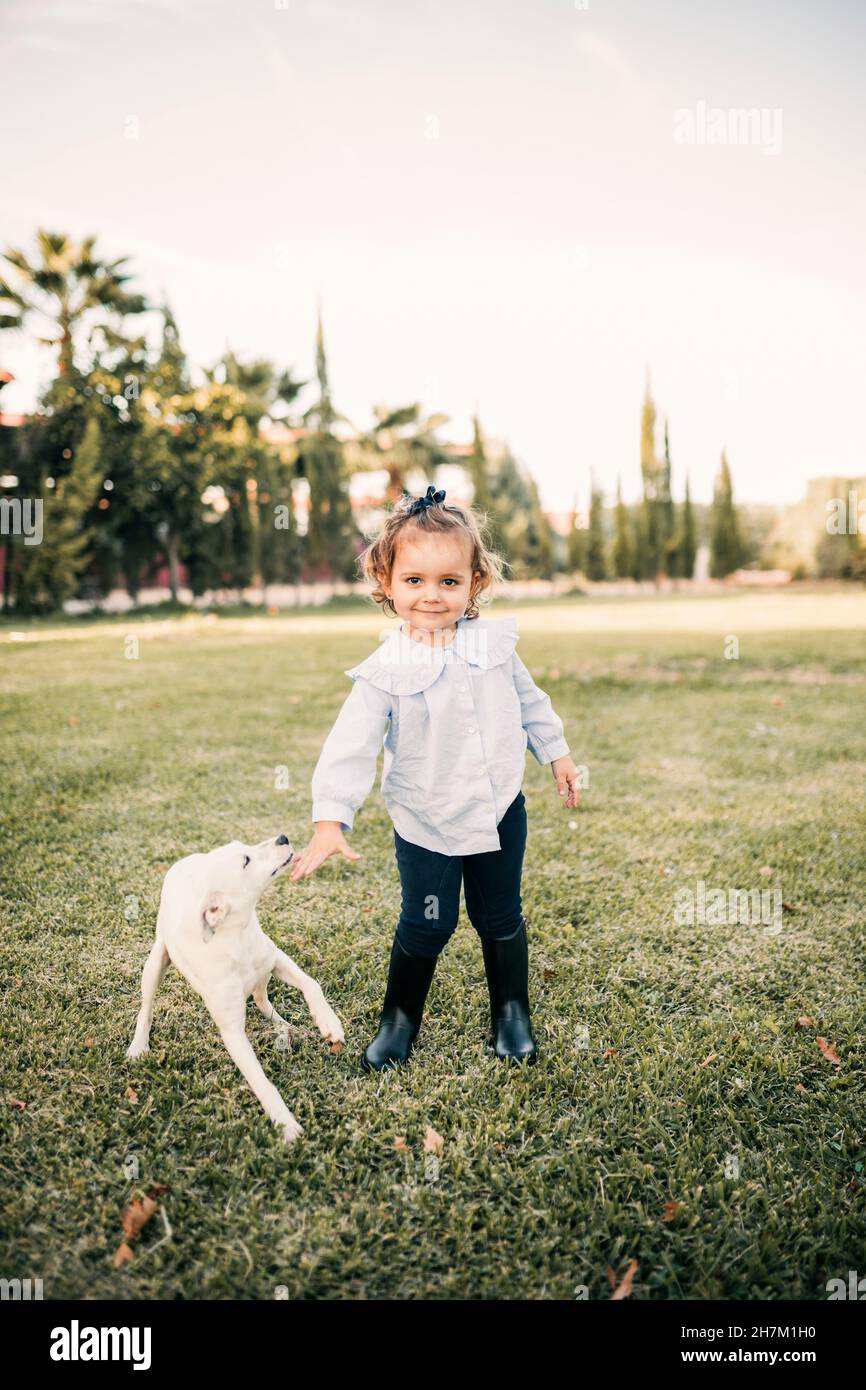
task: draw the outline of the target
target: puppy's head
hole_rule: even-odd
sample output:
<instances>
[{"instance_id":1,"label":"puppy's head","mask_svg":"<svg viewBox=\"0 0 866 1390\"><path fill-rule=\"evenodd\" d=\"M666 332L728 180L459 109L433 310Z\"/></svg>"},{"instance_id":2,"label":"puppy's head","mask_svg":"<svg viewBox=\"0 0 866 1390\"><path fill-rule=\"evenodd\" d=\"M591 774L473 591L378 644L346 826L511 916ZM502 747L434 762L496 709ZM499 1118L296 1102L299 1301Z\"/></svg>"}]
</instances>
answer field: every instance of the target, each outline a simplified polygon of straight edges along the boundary
<instances>
[{"instance_id":1,"label":"puppy's head","mask_svg":"<svg viewBox=\"0 0 866 1390\"><path fill-rule=\"evenodd\" d=\"M234 841L208 854L207 877L209 888L202 905L202 933L204 941L209 941L217 929L232 925L243 925L248 919L259 897L289 865L294 857L293 847L284 834L253 846Z\"/></svg>"}]
</instances>

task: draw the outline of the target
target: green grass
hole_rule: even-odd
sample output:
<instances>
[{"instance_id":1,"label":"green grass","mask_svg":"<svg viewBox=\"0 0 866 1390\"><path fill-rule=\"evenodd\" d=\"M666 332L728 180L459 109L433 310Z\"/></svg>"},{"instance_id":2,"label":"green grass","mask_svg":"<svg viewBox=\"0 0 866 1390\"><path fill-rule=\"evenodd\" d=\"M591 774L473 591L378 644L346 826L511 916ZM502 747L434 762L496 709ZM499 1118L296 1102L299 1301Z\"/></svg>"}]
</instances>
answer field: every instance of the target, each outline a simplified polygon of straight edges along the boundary
<instances>
[{"instance_id":1,"label":"green grass","mask_svg":"<svg viewBox=\"0 0 866 1390\"><path fill-rule=\"evenodd\" d=\"M632 1298L823 1299L827 1279L863 1269L866 1106L863 1003L866 635L861 607L838 595L779 601L747 595L702 608L681 602L595 605L584 601L520 610L521 654L564 718L576 761L589 765L590 785L577 814L561 808L548 772L527 758L528 845L524 882L538 1066L506 1069L486 1052L487 1000L479 942L465 917L439 964L412 1063L403 1071L368 1078L357 1063L376 1026L400 895L390 822L376 788L355 825L358 865L332 861L302 885L283 880L260 904L263 926L323 987L347 1028L346 1050L336 1056L320 1041L301 999L275 980L271 998L296 1027L297 1048L280 1052L269 1024L249 1004L248 1035L306 1133L287 1150L230 1060L202 1003L174 970L159 993L149 1057L126 1061L164 868L184 853L285 831L298 846L309 836L309 774L349 682L342 672L375 646L378 614L135 624L141 655L125 658L126 622L32 627L29 642L0 641L4 769L2 887L2 1277L42 1277L46 1298L273 1298L279 1285L293 1298L573 1298L582 1284L593 1299L609 1297L608 1273L638 1261ZM673 894L699 880L724 888L781 888L788 907L778 936L755 926L676 925ZM124 1205L154 1182L171 1186L125 1270L112 1268ZM425 1173L424 1134L430 1125L445 1139L437 1173ZM724 660L724 635L740 633L740 659ZM824 1060L816 1036L835 1044L842 1066ZM274 790L274 767L289 766L290 790ZM138 1180L123 1173L126 1156L138 1157Z\"/></svg>"}]
</instances>

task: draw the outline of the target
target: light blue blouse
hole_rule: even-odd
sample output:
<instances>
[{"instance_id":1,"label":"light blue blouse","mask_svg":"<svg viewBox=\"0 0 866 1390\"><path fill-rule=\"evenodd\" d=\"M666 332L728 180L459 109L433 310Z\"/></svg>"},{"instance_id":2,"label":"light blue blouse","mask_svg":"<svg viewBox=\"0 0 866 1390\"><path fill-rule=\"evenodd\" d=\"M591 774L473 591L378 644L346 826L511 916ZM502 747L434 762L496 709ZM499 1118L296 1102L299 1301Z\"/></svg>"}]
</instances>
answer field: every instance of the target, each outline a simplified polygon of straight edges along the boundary
<instances>
[{"instance_id":1,"label":"light blue blouse","mask_svg":"<svg viewBox=\"0 0 866 1390\"><path fill-rule=\"evenodd\" d=\"M367 659L345 672L354 683L324 744L312 778L312 820L340 821L344 831L352 829L355 814L374 785L379 751L384 746L381 791L397 832L408 841L450 857L499 850L498 824L522 786L527 746L540 765L569 753L560 718L515 651L518 633L515 619L459 619L454 640L444 648L414 641L398 628Z\"/></svg>"}]
</instances>

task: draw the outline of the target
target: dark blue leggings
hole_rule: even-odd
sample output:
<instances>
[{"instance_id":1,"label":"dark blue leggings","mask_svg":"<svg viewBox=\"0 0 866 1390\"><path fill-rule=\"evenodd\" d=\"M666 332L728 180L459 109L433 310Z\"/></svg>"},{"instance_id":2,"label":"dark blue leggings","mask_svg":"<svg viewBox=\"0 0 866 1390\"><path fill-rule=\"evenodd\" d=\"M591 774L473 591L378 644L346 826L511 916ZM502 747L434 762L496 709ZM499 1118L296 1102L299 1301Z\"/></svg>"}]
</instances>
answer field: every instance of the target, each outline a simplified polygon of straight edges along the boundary
<instances>
[{"instance_id":1,"label":"dark blue leggings","mask_svg":"<svg viewBox=\"0 0 866 1390\"><path fill-rule=\"evenodd\" d=\"M402 907L396 933L400 945L412 956L438 957L457 927L462 879L467 915L481 938L501 939L513 934L523 921L520 888L527 829L524 793L519 792L497 827L500 841L500 850L461 856L447 856L406 841L394 830L396 857L401 879Z\"/></svg>"}]
</instances>

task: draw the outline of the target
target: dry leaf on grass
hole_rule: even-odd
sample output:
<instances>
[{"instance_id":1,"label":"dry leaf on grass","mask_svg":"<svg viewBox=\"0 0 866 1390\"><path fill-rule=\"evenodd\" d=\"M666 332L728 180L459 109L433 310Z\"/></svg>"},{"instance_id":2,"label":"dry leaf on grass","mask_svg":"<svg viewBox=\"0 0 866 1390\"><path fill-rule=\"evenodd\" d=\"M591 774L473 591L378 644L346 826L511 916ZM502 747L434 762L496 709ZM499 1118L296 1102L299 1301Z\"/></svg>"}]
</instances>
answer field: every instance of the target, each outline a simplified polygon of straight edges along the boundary
<instances>
[{"instance_id":1,"label":"dry leaf on grass","mask_svg":"<svg viewBox=\"0 0 866 1390\"><path fill-rule=\"evenodd\" d=\"M124 1233L128 1239L134 1239L152 1217L157 1208L157 1203L152 1197L146 1196L141 1199L133 1201L123 1212L121 1220Z\"/></svg>"},{"instance_id":2,"label":"dry leaf on grass","mask_svg":"<svg viewBox=\"0 0 866 1390\"><path fill-rule=\"evenodd\" d=\"M825 1059L832 1064L836 1066L841 1066L841 1061L836 1051L835 1044L828 1044L825 1038L818 1036L816 1041Z\"/></svg>"},{"instance_id":3,"label":"dry leaf on grass","mask_svg":"<svg viewBox=\"0 0 866 1390\"><path fill-rule=\"evenodd\" d=\"M8 1103L11 1108L22 1110L26 1109L26 1103L14 1096L9 1098Z\"/></svg>"},{"instance_id":4,"label":"dry leaf on grass","mask_svg":"<svg viewBox=\"0 0 866 1390\"><path fill-rule=\"evenodd\" d=\"M125 1097L134 1105L138 1104L138 1096L132 1085L129 1085L125 1093Z\"/></svg>"},{"instance_id":5,"label":"dry leaf on grass","mask_svg":"<svg viewBox=\"0 0 866 1390\"><path fill-rule=\"evenodd\" d=\"M396 1151L403 1152L409 1152L409 1147L404 1136L399 1135L395 1137L393 1146Z\"/></svg>"},{"instance_id":6,"label":"dry leaf on grass","mask_svg":"<svg viewBox=\"0 0 866 1390\"><path fill-rule=\"evenodd\" d=\"M113 1262L114 1269L121 1268L133 1259L132 1243L157 1210L157 1203L152 1196L146 1195L141 1199L134 1200L122 1213L121 1222L125 1238L116 1251ZM167 1185L155 1183L151 1185L151 1191L168 1191Z\"/></svg>"},{"instance_id":7,"label":"dry leaf on grass","mask_svg":"<svg viewBox=\"0 0 866 1390\"><path fill-rule=\"evenodd\" d=\"M681 1204L673 1200L668 1200L663 1205L663 1210L662 1221L669 1224L675 1217L679 1209Z\"/></svg>"},{"instance_id":8,"label":"dry leaf on grass","mask_svg":"<svg viewBox=\"0 0 866 1390\"><path fill-rule=\"evenodd\" d=\"M611 1295L611 1301L619 1301L630 1295L632 1291L632 1282L638 1267L638 1262L633 1258L627 1267L622 1279L617 1286L614 1271L608 1266L607 1275L609 1283L613 1291Z\"/></svg>"},{"instance_id":9,"label":"dry leaf on grass","mask_svg":"<svg viewBox=\"0 0 866 1390\"><path fill-rule=\"evenodd\" d=\"M444 1147L444 1138L432 1126L428 1126L425 1133L423 1148L424 1153L441 1154Z\"/></svg>"},{"instance_id":10,"label":"dry leaf on grass","mask_svg":"<svg viewBox=\"0 0 866 1390\"><path fill-rule=\"evenodd\" d=\"M813 1026L813 1020L810 1016L802 1015L797 1020L796 1027L803 1029L810 1028Z\"/></svg>"}]
</instances>

